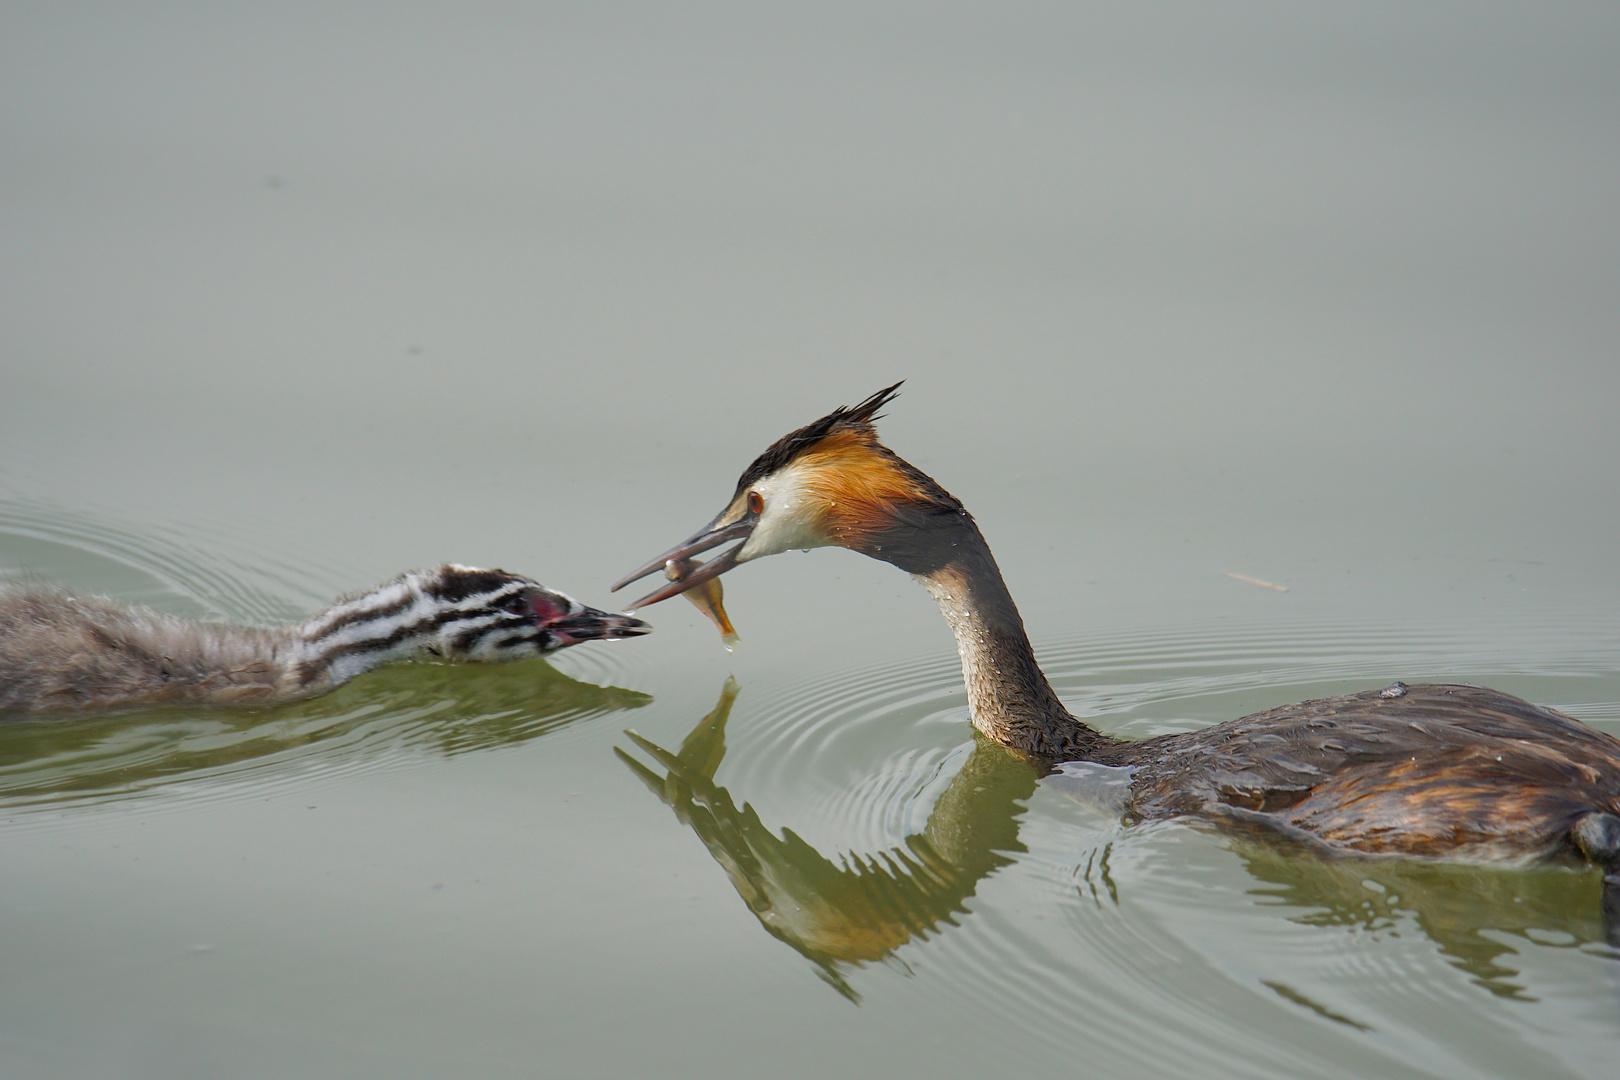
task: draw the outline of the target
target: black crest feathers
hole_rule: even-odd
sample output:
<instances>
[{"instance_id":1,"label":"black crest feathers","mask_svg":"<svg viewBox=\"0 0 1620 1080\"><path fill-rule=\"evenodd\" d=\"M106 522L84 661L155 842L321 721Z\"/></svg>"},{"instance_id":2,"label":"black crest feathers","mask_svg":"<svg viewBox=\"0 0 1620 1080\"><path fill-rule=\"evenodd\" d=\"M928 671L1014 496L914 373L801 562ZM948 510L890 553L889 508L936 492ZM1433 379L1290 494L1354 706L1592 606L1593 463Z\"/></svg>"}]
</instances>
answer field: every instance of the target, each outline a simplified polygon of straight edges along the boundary
<instances>
[{"instance_id":1,"label":"black crest feathers","mask_svg":"<svg viewBox=\"0 0 1620 1080\"><path fill-rule=\"evenodd\" d=\"M841 407L812 423L789 433L773 444L746 469L739 479L734 497L756 481L779 470L835 432L849 427L869 425L882 417L878 411L897 396L903 380L879 391L852 407Z\"/></svg>"}]
</instances>

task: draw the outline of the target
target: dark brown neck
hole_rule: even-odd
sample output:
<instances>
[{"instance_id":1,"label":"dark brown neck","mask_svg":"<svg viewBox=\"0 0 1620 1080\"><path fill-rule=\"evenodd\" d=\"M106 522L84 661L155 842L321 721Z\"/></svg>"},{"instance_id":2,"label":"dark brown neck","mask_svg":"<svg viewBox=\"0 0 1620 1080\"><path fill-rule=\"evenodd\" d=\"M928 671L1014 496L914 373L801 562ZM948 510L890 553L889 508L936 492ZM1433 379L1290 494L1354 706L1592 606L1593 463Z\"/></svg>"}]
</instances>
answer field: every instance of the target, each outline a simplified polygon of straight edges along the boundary
<instances>
[{"instance_id":1,"label":"dark brown neck","mask_svg":"<svg viewBox=\"0 0 1620 1080\"><path fill-rule=\"evenodd\" d=\"M1038 665L1018 611L991 552L970 515L962 511L934 516L926 529L897 528L907 534L902 538L891 533L888 540L911 557L886 559L913 573L934 597L956 637L974 725L988 738L1033 757L1050 761L1079 759L1110 740L1075 719L1064 707ZM884 559L889 552L868 552Z\"/></svg>"}]
</instances>

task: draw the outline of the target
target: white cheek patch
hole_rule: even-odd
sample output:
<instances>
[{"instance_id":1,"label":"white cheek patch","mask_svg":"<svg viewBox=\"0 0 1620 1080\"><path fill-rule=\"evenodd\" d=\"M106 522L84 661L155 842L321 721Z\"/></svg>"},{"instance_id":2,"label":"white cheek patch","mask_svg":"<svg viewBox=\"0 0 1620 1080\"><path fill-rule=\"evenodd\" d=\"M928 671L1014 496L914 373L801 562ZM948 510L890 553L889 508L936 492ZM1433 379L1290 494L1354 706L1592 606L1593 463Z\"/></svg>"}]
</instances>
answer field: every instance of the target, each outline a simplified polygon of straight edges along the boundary
<instances>
[{"instance_id":1,"label":"white cheek patch","mask_svg":"<svg viewBox=\"0 0 1620 1080\"><path fill-rule=\"evenodd\" d=\"M819 501L808 497L803 475L791 469L756 487L765 500L764 508L753 531L739 552L738 563L791 550L827 546L835 543L827 534L820 519Z\"/></svg>"}]
</instances>

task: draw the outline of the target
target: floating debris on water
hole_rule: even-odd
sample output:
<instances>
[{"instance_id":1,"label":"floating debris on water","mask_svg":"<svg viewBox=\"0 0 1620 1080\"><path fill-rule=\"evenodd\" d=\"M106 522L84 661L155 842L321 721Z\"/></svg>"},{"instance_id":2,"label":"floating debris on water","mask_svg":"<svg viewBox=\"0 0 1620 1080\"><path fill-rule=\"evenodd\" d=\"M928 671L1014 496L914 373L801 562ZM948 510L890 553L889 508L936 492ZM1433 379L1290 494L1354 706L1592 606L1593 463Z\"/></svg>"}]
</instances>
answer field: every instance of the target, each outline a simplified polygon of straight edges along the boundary
<instances>
[{"instance_id":1,"label":"floating debris on water","mask_svg":"<svg viewBox=\"0 0 1620 1080\"><path fill-rule=\"evenodd\" d=\"M1288 586L1233 572L1226 572L1225 576L1246 583L1281 592L1287 592L1291 590Z\"/></svg>"}]
</instances>

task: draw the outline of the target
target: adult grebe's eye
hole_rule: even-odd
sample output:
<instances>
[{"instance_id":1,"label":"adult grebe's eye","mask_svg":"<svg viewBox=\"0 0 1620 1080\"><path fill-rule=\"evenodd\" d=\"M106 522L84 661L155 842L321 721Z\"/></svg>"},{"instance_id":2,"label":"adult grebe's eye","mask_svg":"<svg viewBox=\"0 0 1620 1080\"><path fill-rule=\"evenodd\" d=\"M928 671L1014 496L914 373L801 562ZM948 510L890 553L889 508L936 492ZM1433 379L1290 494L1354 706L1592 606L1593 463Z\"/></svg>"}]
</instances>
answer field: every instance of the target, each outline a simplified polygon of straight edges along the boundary
<instances>
[{"instance_id":1,"label":"adult grebe's eye","mask_svg":"<svg viewBox=\"0 0 1620 1080\"><path fill-rule=\"evenodd\" d=\"M750 490L746 497L746 505L749 512L757 515L762 512L764 505L764 500L762 495L758 491Z\"/></svg>"}]
</instances>

